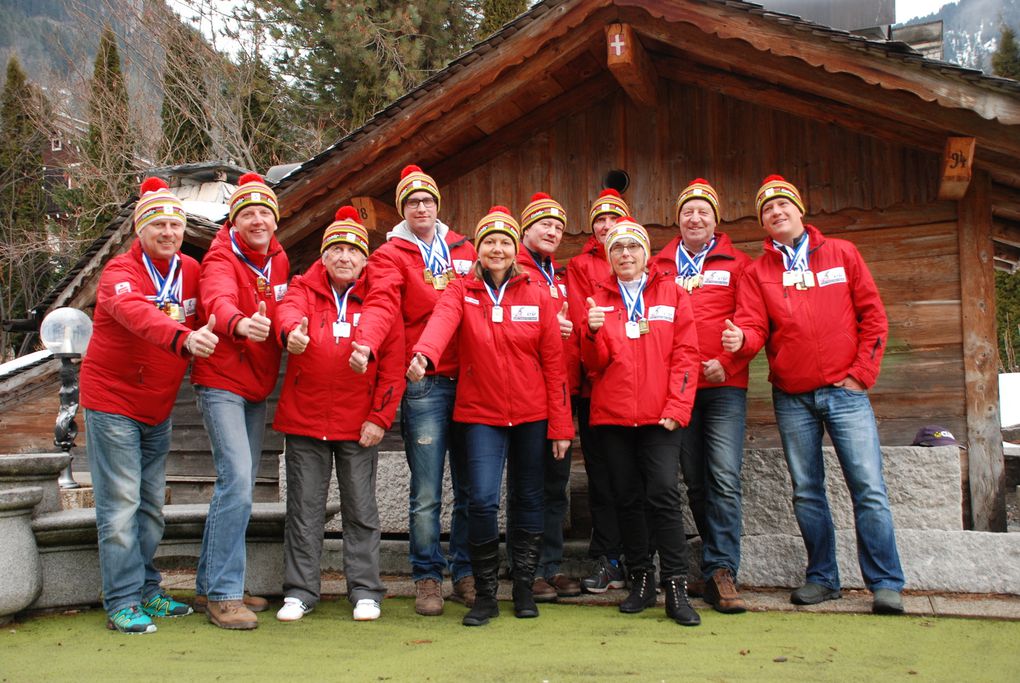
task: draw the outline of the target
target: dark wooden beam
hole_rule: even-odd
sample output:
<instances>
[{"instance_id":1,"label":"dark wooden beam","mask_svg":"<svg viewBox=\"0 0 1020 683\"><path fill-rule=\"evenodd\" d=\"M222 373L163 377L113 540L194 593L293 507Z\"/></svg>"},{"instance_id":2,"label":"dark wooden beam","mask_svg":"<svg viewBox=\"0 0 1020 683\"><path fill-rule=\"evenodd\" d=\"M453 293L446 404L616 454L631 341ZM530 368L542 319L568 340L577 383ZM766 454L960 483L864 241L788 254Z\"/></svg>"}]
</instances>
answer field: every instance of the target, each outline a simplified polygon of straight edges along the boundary
<instances>
[{"instance_id":1,"label":"dark wooden beam","mask_svg":"<svg viewBox=\"0 0 1020 683\"><path fill-rule=\"evenodd\" d=\"M620 85L634 103L642 107L653 108L657 105L657 75L654 66L633 29L627 24L614 23L605 27L607 55L607 66Z\"/></svg>"},{"instance_id":2,"label":"dark wooden beam","mask_svg":"<svg viewBox=\"0 0 1020 683\"><path fill-rule=\"evenodd\" d=\"M957 201L963 198L971 181L975 147L975 139L971 137L951 137L946 140L943 154L941 179L938 195L939 200L952 200Z\"/></svg>"},{"instance_id":3,"label":"dark wooden beam","mask_svg":"<svg viewBox=\"0 0 1020 683\"><path fill-rule=\"evenodd\" d=\"M961 287L961 307L963 327L963 350L970 485L974 529L984 531L1006 531L1005 489L1004 466L1000 425L998 388L998 359L995 310L994 247L992 240L992 220L989 201L990 181L987 174L978 171L974 176L967 194L960 203L958 229Z\"/></svg>"},{"instance_id":4,"label":"dark wooden beam","mask_svg":"<svg viewBox=\"0 0 1020 683\"><path fill-rule=\"evenodd\" d=\"M993 212L991 236L992 240L997 243L1011 246L1016 248L1020 248L1020 222L1005 218L995 217Z\"/></svg>"}]
</instances>

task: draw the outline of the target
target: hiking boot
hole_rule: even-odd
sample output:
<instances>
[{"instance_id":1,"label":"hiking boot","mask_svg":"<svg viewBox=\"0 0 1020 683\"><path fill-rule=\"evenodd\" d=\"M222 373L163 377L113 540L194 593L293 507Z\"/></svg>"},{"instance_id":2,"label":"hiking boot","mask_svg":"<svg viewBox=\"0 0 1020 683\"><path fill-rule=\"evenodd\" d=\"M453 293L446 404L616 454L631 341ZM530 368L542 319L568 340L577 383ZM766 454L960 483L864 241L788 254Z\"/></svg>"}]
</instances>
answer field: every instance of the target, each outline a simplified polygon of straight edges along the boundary
<instances>
[{"instance_id":1,"label":"hiking boot","mask_svg":"<svg viewBox=\"0 0 1020 683\"><path fill-rule=\"evenodd\" d=\"M108 617L107 626L108 630L115 630L125 634L134 635L152 633L156 632L157 628L148 615L137 605L132 605L116 612Z\"/></svg>"},{"instance_id":2,"label":"hiking boot","mask_svg":"<svg viewBox=\"0 0 1020 683\"><path fill-rule=\"evenodd\" d=\"M666 603L665 611L668 617L680 624L686 626L698 626L701 622L700 617L691 604L687 595L686 580L682 577L673 577L665 581Z\"/></svg>"},{"instance_id":3,"label":"hiking boot","mask_svg":"<svg viewBox=\"0 0 1020 683\"><path fill-rule=\"evenodd\" d=\"M546 603L555 602L558 596L555 587L548 582L544 577L537 577L532 585L532 592L535 603Z\"/></svg>"},{"instance_id":4,"label":"hiking boot","mask_svg":"<svg viewBox=\"0 0 1020 683\"><path fill-rule=\"evenodd\" d=\"M549 578L548 582L555 591L557 597L578 597L581 593L581 583L577 580L566 576L565 574L558 573ZM536 591L536 600L538 600L538 596Z\"/></svg>"},{"instance_id":5,"label":"hiking boot","mask_svg":"<svg viewBox=\"0 0 1020 683\"><path fill-rule=\"evenodd\" d=\"M610 588L617 589L625 587L624 572L619 560L611 560L603 556L598 559L598 566L594 575L583 579L581 583L584 591L595 594L605 593Z\"/></svg>"},{"instance_id":6,"label":"hiking boot","mask_svg":"<svg viewBox=\"0 0 1020 683\"><path fill-rule=\"evenodd\" d=\"M746 603L739 593L735 585L732 573L728 568L720 568L715 571L705 585L703 596L704 600L718 612L726 614L735 614L745 612L747 608Z\"/></svg>"},{"instance_id":7,"label":"hiking boot","mask_svg":"<svg viewBox=\"0 0 1020 683\"><path fill-rule=\"evenodd\" d=\"M220 628L232 630L251 630L257 628L258 622L256 614L247 608L241 600L225 600L221 601L207 601L206 615L209 622Z\"/></svg>"},{"instance_id":8,"label":"hiking boot","mask_svg":"<svg viewBox=\"0 0 1020 683\"><path fill-rule=\"evenodd\" d=\"M278 611L276 615L277 620L284 622L291 622L299 620L306 614L312 611L313 607L308 607L303 601L295 597L285 597L283 606Z\"/></svg>"},{"instance_id":9,"label":"hiking boot","mask_svg":"<svg viewBox=\"0 0 1020 683\"><path fill-rule=\"evenodd\" d=\"M438 616L442 614L444 602L441 592L441 587L439 581L434 578L424 578L415 582L416 589L415 610L419 615L428 616Z\"/></svg>"},{"instance_id":10,"label":"hiking boot","mask_svg":"<svg viewBox=\"0 0 1020 683\"><path fill-rule=\"evenodd\" d=\"M822 585L809 582L791 593L791 603L798 605L814 605L829 600L839 599L842 597L840 589L832 589Z\"/></svg>"},{"instance_id":11,"label":"hiking boot","mask_svg":"<svg viewBox=\"0 0 1020 683\"><path fill-rule=\"evenodd\" d=\"M876 614L886 614L897 615L905 613L901 595L899 592L889 589L875 589L873 596L872 612Z\"/></svg>"},{"instance_id":12,"label":"hiking boot","mask_svg":"<svg viewBox=\"0 0 1020 683\"><path fill-rule=\"evenodd\" d=\"M353 620L358 621L370 621L377 620L381 614L380 602L372 599L363 599L358 600L353 610Z\"/></svg>"},{"instance_id":13,"label":"hiking boot","mask_svg":"<svg viewBox=\"0 0 1020 683\"><path fill-rule=\"evenodd\" d=\"M453 583L453 591L449 598L452 601L463 604L469 608L473 606L476 596L475 580L473 575L467 575Z\"/></svg>"},{"instance_id":14,"label":"hiking boot","mask_svg":"<svg viewBox=\"0 0 1020 683\"><path fill-rule=\"evenodd\" d=\"M636 570L631 573L630 580L630 592L626 599L619 605L619 611L625 613L638 613L649 607L654 606L657 599L657 594L654 579L655 572L651 570Z\"/></svg>"},{"instance_id":15,"label":"hiking boot","mask_svg":"<svg viewBox=\"0 0 1020 683\"><path fill-rule=\"evenodd\" d=\"M251 612L261 612L267 610L270 602L265 598L251 595L246 590L243 595L243 603ZM195 612L205 613L208 601L207 595L197 595L193 604Z\"/></svg>"},{"instance_id":16,"label":"hiking boot","mask_svg":"<svg viewBox=\"0 0 1020 683\"><path fill-rule=\"evenodd\" d=\"M186 616L193 613L192 607L184 603L175 600L165 592L159 591L141 605L141 610L150 617L173 618Z\"/></svg>"}]
</instances>

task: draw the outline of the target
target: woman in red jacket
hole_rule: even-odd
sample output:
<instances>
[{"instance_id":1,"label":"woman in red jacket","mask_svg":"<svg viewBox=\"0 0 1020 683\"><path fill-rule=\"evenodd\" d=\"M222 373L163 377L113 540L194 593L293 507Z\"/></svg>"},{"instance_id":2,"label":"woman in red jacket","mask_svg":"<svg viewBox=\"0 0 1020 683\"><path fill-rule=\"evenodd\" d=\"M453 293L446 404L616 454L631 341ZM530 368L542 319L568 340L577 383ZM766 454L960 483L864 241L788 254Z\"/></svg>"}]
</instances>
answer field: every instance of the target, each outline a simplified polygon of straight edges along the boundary
<instances>
[{"instance_id":1,"label":"woman in red jacket","mask_svg":"<svg viewBox=\"0 0 1020 683\"><path fill-rule=\"evenodd\" d=\"M656 591L648 537L655 536L667 597L666 614L682 625L694 626L701 620L688 601L686 582L689 550L683 528L681 495L678 487L679 459L683 430L690 420L700 367L696 328L689 296L669 278L645 269L651 251L647 232L630 217L622 218L608 233L605 245L613 275L598 284L588 300L588 328L581 341L582 359L592 378L591 421L604 442L621 527L629 530L622 538L630 574L630 593L619 608L623 613L637 613L655 604Z\"/></svg>"},{"instance_id":2,"label":"woman in red jacket","mask_svg":"<svg viewBox=\"0 0 1020 683\"><path fill-rule=\"evenodd\" d=\"M403 326L397 322L373 356L364 375L355 373L347 364L354 330L360 322L362 303L368 288L365 266L369 253L367 230L357 220L357 210L344 205L324 233L319 258L304 274L294 279L276 313L276 327L290 355L273 427L286 435L287 517L284 541L284 604L277 614L279 621L296 621L314 608L320 597L320 567L329 481L334 462L341 500L344 572L355 621L377 620L385 590L379 575L380 525L376 496L378 445L392 422L404 388Z\"/></svg>"},{"instance_id":3,"label":"woman in red jacket","mask_svg":"<svg viewBox=\"0 0 1020 683\"><path fill-rule=\"evenodd\" d=\"M470 552L477 593L475 603L462 622L469 626L483 625L499 614L496 599L499 531L497 517L503 468L506 463L512 492L508 505L514 522L507 537L513 548L512 573L515 617L538 617L531 589L540 553L543 529L543 457L547 439L552 441L554 458L563 459L574 434L557 312L559 308L545 283L531 280L515 263L519 244L519 226L506 207L496 206L479 222L474 236L478 258L472 275L449 283L417 345L406 375L412 381L419 381L456 335L460 351L460 376L453 417L464 424L470 481L469 530Z\"/></svg>"}]
</instances>

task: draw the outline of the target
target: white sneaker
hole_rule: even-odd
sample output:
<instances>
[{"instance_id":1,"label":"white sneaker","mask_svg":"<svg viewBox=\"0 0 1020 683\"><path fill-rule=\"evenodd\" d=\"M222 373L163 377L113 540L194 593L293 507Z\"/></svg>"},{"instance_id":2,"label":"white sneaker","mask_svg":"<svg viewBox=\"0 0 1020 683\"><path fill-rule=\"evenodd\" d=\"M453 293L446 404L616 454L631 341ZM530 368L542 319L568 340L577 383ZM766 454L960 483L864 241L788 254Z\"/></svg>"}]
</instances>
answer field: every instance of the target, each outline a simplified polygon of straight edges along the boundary
<instances>
[{"instance_id":1,"label":"white sneaker","mask_svg":"<svg viewBox=\"0 0 1020 683\"><path fill-rule=\"evenodd\" d=\"M381 611L379 602L371 599L360 599L356 604L353 611L353 619L356 621L369 621L379 619Z\"/></svg>"},{"instance_id":2,"label":"white sneaker","mask_svg":"<svg viewBox=\"0 0 1020 683\"><path fill-rule=\"evenodd\" d=\"M299 620L306 614L314 609L309 607L298 598L290 597L284 598L284 604L277 613L276 618L282 622L291 622Z\"/></svg>"}]
</instances>

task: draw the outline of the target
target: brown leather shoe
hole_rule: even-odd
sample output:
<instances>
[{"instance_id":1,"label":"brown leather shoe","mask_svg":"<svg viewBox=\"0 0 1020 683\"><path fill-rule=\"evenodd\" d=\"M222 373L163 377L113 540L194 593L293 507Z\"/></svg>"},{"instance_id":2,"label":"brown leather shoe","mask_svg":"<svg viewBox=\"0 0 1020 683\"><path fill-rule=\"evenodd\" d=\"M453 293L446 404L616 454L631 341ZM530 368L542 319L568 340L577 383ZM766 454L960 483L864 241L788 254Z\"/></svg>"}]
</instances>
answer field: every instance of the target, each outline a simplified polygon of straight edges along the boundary
<instances>
[{"instance_id":1,"label":"brown leather shoe","mask_svg":"<svg viewBox=\"0 0 1020 683\"><path fill-rule=\"evenodd\" d=\"M455 602L463 604L470 608L474 606L476 594L474 575L468 575L453 583L453 591L449 599Z\"/></svg>"},{"instance_id":2,"label":"brown leather shoe","mask_svg":"<svg viewBox=\"0 0 1020 683\"><path fill-rule=\"evenodd\" d=\"M206 614L209 622L220 628L235 630L251 630L257 628L258 622L256 614L247 608L241 600L227 600L223 601L208 601Z\"/></svg>"},{"instance_id":3,"label":"brown leather shoe","mask_svg":"<svg viewBox=\"0 0 1020 683\"><path fill-rule=\"evenodd\" d=\"M689 581L687 585L687 595L690 597L699 598L703 598L705 591L706 581L702 578L697 580Z\"/></svg>"},{"instance_id":4,"label":"brown leather shoe","mask_svg":"<svg viewBox=\"0 0 1020 683\"><path fill-rule=\"evenodd\" d=\"M581 584L579 580L568 577L565 574L559 573L553 576L548 580L550 585L554 588L558 597L578 597L581 593Z\"/></svg>"},{"instance_id":5,"label":"brown leather shoe","mask_svg":"<svg viewBox=\"0 0 1020 683\"><path fill-rule=\"evenodd\" d=\"M415 611L419 614L425 616L440 616L443 612L443 606L444 602L442 596L440 582L433 578L425 578L416 582L416 590Z\"/></svg>"},{"instance_id":6,"label":"brown leather shoe","mask_svg":"<svg viewBox=\"0 0 1020 683\"><path fill-rule=\"evenodd\" d=\"M267 599L262 597L250 595L246 590L243 595L243 603L251 612L261 612L268 609L269 603ZM194 600L193 607L196 612L205 613L208 600L207 596L203 595L197 595Z\"/></svg>"},{"instance_id":7,"label":"brown leather shoe","mask_svg":"<svg viewBox=\"0 0 1020 683\"><path fill-rule=\"evenodd\" d=\"M532 584L532 592L533 598L536 603L544 603L555 602L558 596L555 587L548 582L544 577L537 577Z\"/></svg>"},{"instance_id":8,"label":"brown leather shoe","mask_svg":"<svg viewBox=\"0 0 1020 683\"><path fill-rule=\"evenodd\" d=\"M720 568L715 571L706 583L703 599L717 611L721 613L730 614L742 613L746 611L747 607L746 603L737 591L732 574L728 568Z\"/></svg>"}]
</instances>

